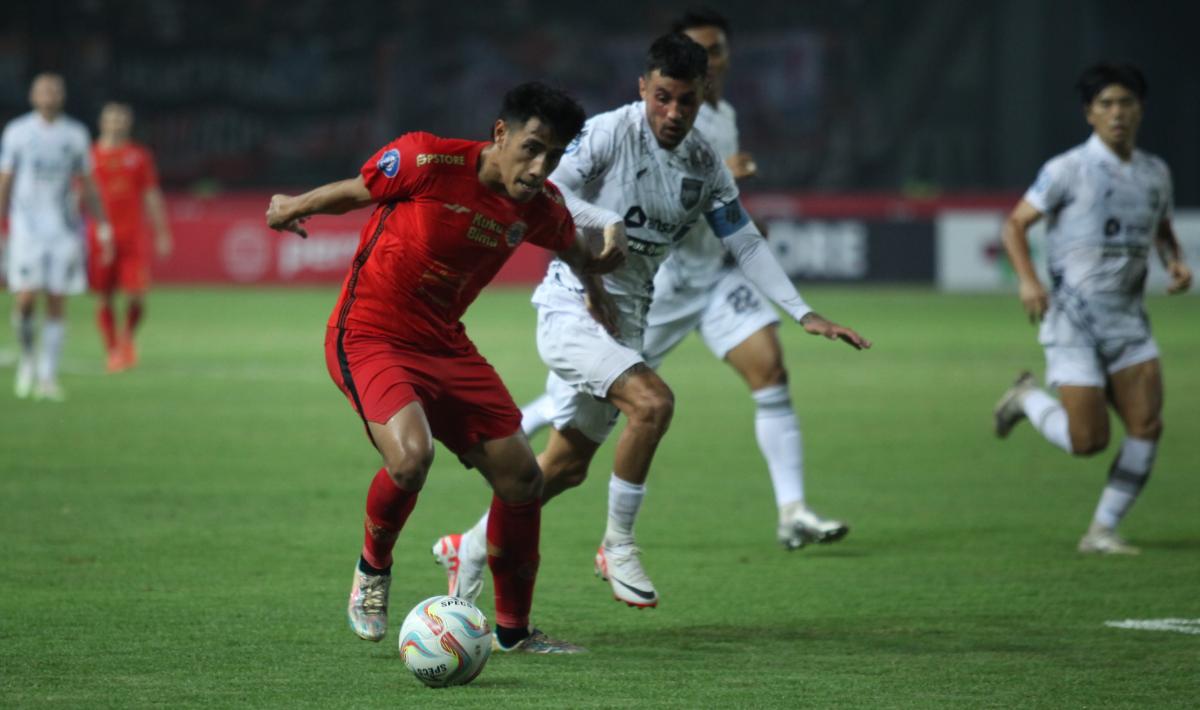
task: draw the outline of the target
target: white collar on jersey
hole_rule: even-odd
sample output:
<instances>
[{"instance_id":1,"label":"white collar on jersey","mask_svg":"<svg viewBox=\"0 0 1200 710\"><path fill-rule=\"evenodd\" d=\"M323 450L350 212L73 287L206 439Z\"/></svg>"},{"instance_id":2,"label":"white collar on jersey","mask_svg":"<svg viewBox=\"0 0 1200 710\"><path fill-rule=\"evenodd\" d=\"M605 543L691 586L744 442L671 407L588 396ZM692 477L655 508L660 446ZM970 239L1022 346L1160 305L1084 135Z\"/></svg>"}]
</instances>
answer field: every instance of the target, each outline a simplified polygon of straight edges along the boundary
<instances>
[{"instance_id":1,"label":"white collar on jersey","mask_svg":"<svg viewBox=\"0 0 1200 710\"><path fill-rule=\"evenodd\" d=\"M1134 147L1128 162L1123 160L1099 137L1097 133L1093 132L1085 144L1088 150L1098 157L1108 159L1114 162L1119 166L1131 165L1136 159L1139 151Z\"/></svg>"}]
</instances>

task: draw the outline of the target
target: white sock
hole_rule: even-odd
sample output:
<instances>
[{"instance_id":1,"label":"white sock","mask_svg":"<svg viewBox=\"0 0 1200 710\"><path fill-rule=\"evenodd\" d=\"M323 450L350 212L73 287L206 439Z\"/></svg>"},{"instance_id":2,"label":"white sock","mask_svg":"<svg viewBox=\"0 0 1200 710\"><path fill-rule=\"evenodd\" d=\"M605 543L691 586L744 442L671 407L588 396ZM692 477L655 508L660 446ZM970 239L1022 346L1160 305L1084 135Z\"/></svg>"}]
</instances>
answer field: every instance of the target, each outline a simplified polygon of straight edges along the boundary
<instances>
[{"instance_id":1,"label":"white sock","mask_svg":"<svg viewBox=\"0 0 1200 710\"><path fill-rule=\"evenodd\" d=\"M487 565L487 540L486 535L489 513L485 512L479 521L463 534L459 552L460 559L465 559L470 563L478 565Z\"/></svg>"},{"instance_id":2,"label":"white sock","mask_svg":"<svg viewBox=\"0 0 1200 710\"><path fill-rule=\"evenodd\" d=\"M614 546L633 543L633 528L646 491L645 484L633 484L618 478L614 472L610 479L609 488L608 517L605 538L606 545Z\"/></svg>"},{"instance_id":3,"label":"white sock","mask_svg":"<svg viewBox=\"0 0 1200 710\"><path fill-rule=\"evenodd\" d=\"M65 336L65 323L60 319L46 319L42 327L42 336L41 355L39 361L39 378L43 381L53 381L57 379L58 366Z\"/></svg>"},{"instance_id":4,"label":"white sock","mask_svg":"<svg viewBox=\"0 0 1200 710\"><path fill-rule=\"evenodd\" d=\"M1147 481L1156 454L1157 442L1127 436L1110 470L1108 482L1103 491L1094 515L1094 522L1110 529L1114 529L1133 504Z\"/></svg>"},{"instance_id":5,"label":"white sock","mask_svg":"<svg viewBox=\"0 0 1200 710\"><path fill-rule=\"evenodd\" d=\"M30 362L34 355L35 338L34 329L34 321L32 313L27 316L14 309L11 316L11 323L21 349L21 357Z\"/></svg>"},{"instance_id":6,"label":"white sock","mask_svg":"<svg viewBox=\"0 0 1200 710\"><path fill-rule=\"evenodd\" d=\"M756 403L755 428L759 448L768 466L778 508L783 509L786 505L804 501L803 459L803 442L798 420L793 408L787 385L777 385L751 392Z\"/></svg>"},{"instance_id":7,"label":"white sock","mask_svg":"<svg viewBox=\"0 0 1200 710\"><path fill-rule=\"evenodd\" d=\"M1047 441L1069 453L1073 453L1069 431L1068 418L1065 410L1059 402L1042 390L1034 388L1030 390L1024 397L1022 401L1023 409L1032 425L1040 432Z\"/></svg>"},{"instance_id":8,"label":"white sock","mask_svg":"<svg viewBox=\"0 0 1200 710\"><path fill-rule=\"evenodd\" d=\"M521 409L522 417L521 427L526 436L531 436L550 424L550 419L553 414L551 397L545 393Z\"/></svg>"}]
</instances>

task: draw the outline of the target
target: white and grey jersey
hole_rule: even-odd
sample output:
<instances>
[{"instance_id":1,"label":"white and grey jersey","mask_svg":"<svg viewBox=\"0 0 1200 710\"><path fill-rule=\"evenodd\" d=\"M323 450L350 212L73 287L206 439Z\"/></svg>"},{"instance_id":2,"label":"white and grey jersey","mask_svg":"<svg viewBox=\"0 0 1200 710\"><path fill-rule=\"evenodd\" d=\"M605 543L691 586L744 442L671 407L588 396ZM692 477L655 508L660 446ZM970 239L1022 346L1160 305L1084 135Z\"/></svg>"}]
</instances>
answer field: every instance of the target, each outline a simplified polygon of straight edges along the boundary
<instances>
[{"instance_id":1,"label":"white and grey jersey","mask_svg":"<svg viewBox=\"0 0 1200 710\"><path fill-rule=\"evenodd\" d=\"M699 220L679 242L660 268L659 278L661 283L670 283L674 289L688 291L710 291L723 276L728 252L715 236L706 220ZM693 130L699 132L712 146L723 161L739 151L739 140L735 111L729 103L722 99L715 108L705 101L699 112Z\"/></svg>"},{"instance_id":2,"label":"white and grey jersey","mask_svg":"<svg viewBox=\"0 0 1200 710\"><path fill-rule=\"evenodd\" d=\"M34 111L9 121L0 138L0 172L14 174L9 215L14 233L25 233L51 239L62 235L78 235L81 223L73 181L78 175L91 173L90 140L86 127L74 119L61 115L49 122Z\"/></svg>"},{"instance_id":3,"label":"white and grey jersey","mask_svg":"<svg viewBox=\"0 0 1200 710\"><path fill-rule=\"evenodd\" d=\"M653 278L671 248L704 214L732 205L737 209L738 190L728 169L706 139L693 130L672 151L660 147L647 121L645 103L637 102L590 118L550 178L560 188L624 221L630 248L629 260L621 268L603 277L606 289L613 296L623 316L622 332L641 334L653 291ZM534 296L534 304L543 305L555 299L553 288L581 292L582 286L566 264L557 259L552 262L545 279Z\"/></svg>"},{"instance_id":4,"label":"white and grey jersey","mask_svg":"<svg viewBox=\"0 0 1200 710\"><path fill-rule=\"evenodd\" d=\"M1048 161L1023 198L1047 217L1047 258L1055 300L1064 306L1070 303L1091 303L1094 307L1127 309L1141 304L1149 256L1160 222L1170 219L1172 208L1172 185L1168 167L1160 158L1136 149L1128 162L1121 161L1094 133L1085 143Z\"/></svg>"}]
</instances>

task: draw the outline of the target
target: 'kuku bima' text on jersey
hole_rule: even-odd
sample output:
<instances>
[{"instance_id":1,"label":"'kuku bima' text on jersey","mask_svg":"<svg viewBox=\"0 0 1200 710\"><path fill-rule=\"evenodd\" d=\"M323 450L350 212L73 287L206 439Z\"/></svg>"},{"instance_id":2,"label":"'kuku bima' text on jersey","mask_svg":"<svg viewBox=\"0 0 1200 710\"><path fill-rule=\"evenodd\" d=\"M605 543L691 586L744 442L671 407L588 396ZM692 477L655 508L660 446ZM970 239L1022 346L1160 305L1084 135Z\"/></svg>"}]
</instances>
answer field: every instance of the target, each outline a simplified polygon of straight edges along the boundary
<instances>
[{"instance_id":1,"label":"'kuku bima' text on jersey","mask_svg":"<svg viewBox=\"0 0 1200 710\"><path fill-rule=\"evenodd\" d=\"M361 233L360 244L329 324L338 328L378 333L429 352L459 352L470 346L459 318L523 241L560 252L575 240L574 224L559 192L550 182L530 202L520 203L490 189L478 180L477 165L486 143L442 138L426 133L408 133L385 146L364 164L360 173L377 206Z\"/></svg>"},{"instance_id":2,"label":"'kuku bima' text on jersey","mask_svg":"<svg viewBox=\"0 0 1200 710\"><path fill-rule=\"evenodd\" d=\"M654 275L670 249L705 213L737 203L738 191L730 173L709 143L693 130L671 151L658 145L646 117L646 105L641 101L590 118L579 136L570 146L551 179L585 201L623 217L629 243L629 258L625 265L602 278L622 314L622 337L640 338L653 290ZM555 259L533 301L539 304L553 297L546 289L562 288L578 291L583 287L565 264Z\"/></svg>"},{"instance_id":3,"label":"'kuku bima' text on jersey","mask_svg":"<svg viewBox=\"0 0 1200 710\"><path fill-rule=\"evenodd\" d=\"M678 243L661 267L659 278L668 279L676 288L692 291L706 291L712 289L721 278L728 253L714 233L706 220L700 219ZM739 140L735 109L722 98L715 109L708 101L703 103L697 116L693 129L706 139L722 161L739 152Z\"/></svg>"},{"instance_id":4,"label":"'kuku bima' text on jersey","mask_svg":"<svg viewBox=\"0 0 1200 710\"><path fill-rule=\"evenodd\" d=\"M1046 162L1033 186L1025 193L1025 200L1047 217L1047 259L1053 287L1052 306L1100 338L1137 337L1146 330L1141 306L1149 256L1160 222L1170 219L1172 207L1172 186L1168 168L1161 159L1136 149L1128 162L1121 161L1094 133L1087 142Z\"/></svg>"},{"instance_id":5,"label":"'kuku bima' text on jersey","mask_svg":"<svg viewBox=\"0 0 1200 710\"><path fill-rule=\"evenodd\" d=\"M0 172L14 174L9 215L12 233L40 239L78 238L81 234L81 221L74 189L74 178L91 172L89 149L90 141L86 127L63 114L48 122L37 112L31 112L12 120L6 127L0 140Z\"/></svg>"}]
</instances>

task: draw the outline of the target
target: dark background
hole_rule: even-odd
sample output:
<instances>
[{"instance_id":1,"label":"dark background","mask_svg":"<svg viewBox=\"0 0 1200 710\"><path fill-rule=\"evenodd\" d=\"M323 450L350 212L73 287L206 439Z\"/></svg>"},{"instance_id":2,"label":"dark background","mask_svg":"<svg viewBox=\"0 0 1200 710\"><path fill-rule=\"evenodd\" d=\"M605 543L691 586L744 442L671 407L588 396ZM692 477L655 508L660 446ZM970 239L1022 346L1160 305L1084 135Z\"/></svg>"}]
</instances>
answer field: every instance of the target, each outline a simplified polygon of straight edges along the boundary
<instances>
[{"instance_id":1,"label":"dark background","mask_svg":"<svg viewBox=\"0 0 1200 710\"><path fill-rule=\"evenodd\" d=\"M489 2L257 0L226 2L76 0L6 1L0 14L0 120L25 112L29 78L39 70L61 70L68 81L68 111L94 127L98 107L109 97L129 101L138 112L137 136L156 150L165 186L180 189L301 186L344 177L380 144L403 131L421 129L458 137L486 138L501 94L512 84L536 78L568 88L594 113L634 100L643 50L688 3L571 3L525 0ZM1196 37L1200 3L1097 0L1012 0L1001 2L828 0L824 2L711 3L734 22L733 65L727 96L738 109L744 147L759 156L758 189L837 191L879 190L921 195L968 191L1015 192L1024 189L1045 159L1087 138L1073 83L1084 66L1104 57L1134 61L1147 72L1151 89L1139 144L1165 157L1173 169L1179 205L1200 205L1200 42Z\"/></svg>"}]
</instances>

